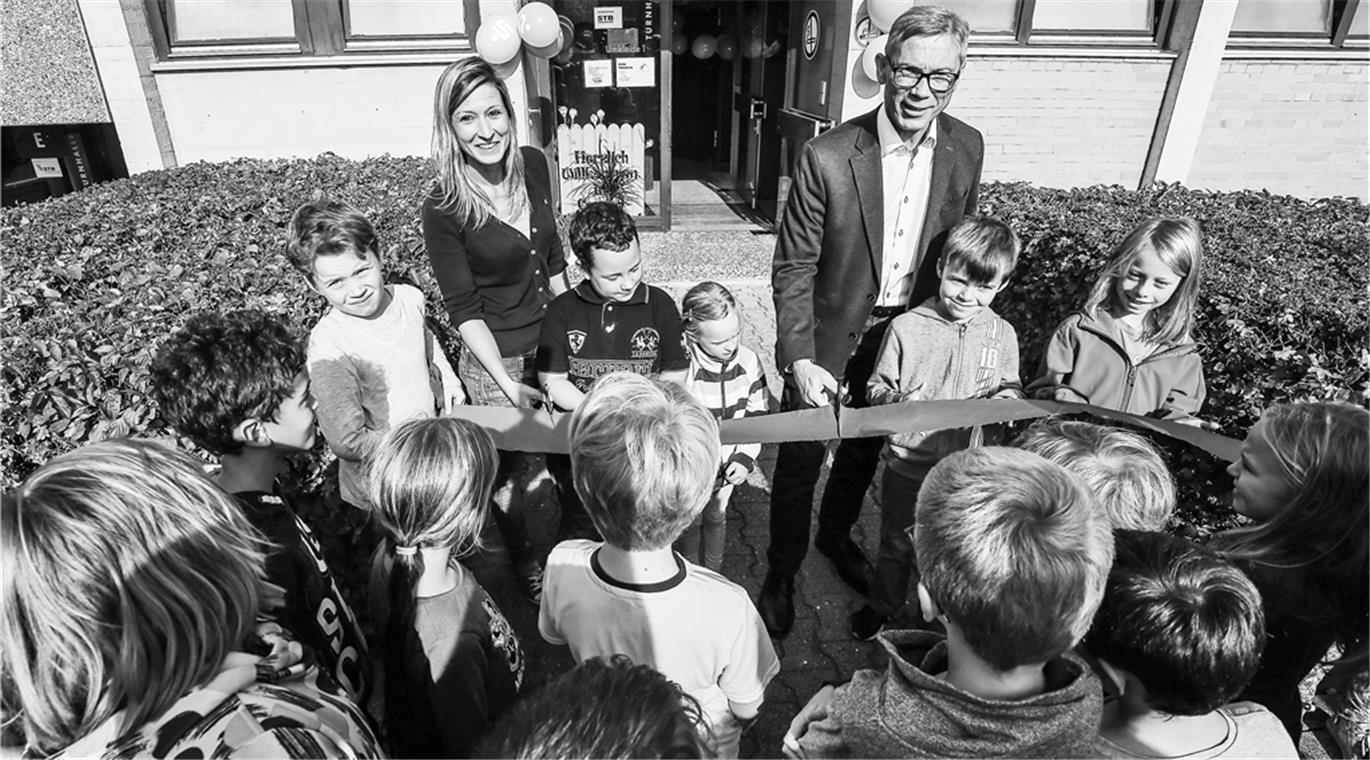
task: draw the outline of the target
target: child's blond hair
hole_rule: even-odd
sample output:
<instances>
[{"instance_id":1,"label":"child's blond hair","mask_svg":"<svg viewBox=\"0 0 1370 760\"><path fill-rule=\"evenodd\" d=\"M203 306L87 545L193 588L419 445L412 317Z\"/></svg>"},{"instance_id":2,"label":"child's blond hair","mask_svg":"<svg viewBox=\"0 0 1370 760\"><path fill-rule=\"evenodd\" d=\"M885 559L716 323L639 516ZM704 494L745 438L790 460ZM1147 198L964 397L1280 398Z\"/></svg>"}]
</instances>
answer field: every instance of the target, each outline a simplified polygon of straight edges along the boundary
<instances>
[{"instance_id":1,"label":"child's blond hair","mask_svg":"<svg viewBox=\"0 0 1370 760\"><path fill-rule=\"evenodd\" d=\"M1173 478L1156 448L1144 437L1132 431L1082 421L1048 418L1033 424L1015 444L1020 448L1038 454L1078 475L1093 494L1114 528L1156 531L1163 530L1175 510L1176 500Z\"/></svg>"},{"instance_id":2,"label":"child's blond hair","mask_svg":"<svg viewBox=\"0 0 1370 760\"><path fill-rule=\"evenodd\" d=\"M236 502L207 478L199 461L164 444L142 440L110 440L86 446L45 463L0 504L0 560L4 568L0 603L0 668L6 712L20 720L27 742L46 753L58 751L121 712L119 732L131 731L169 710L175 702L220 671L225 655L239 648L256 623L265 589L265 541L246 519Z\"/></svg>"},{"instance_id":3,"label":"child's blond hair","mask_svg":"<svg viewBox=\"0 0 1370 760\"><path fill-rule=\"evenodd\" d=\"M605 542L623 550L653 550L669 546L703 509L711 493L718 461L719 437L717 422L702 404L676 383L654 381L633 373L612 373L597 380L572 416L570 426L572 466L576 490Z\"/></svg>"},{"instance_id":4,"label":"child's blond hair","mask_svg":"<svg viewBox=\"0 0 1370 760\"><path fill-rule=\"evenodd\" d=\"M1067 651L1085 634L1101 598L1113 556L1112 530L1077 476L1036 454L1005 447L987 447L958 451L934 466L920 490L913 536L921 582L943 613L962 631L969 646L981 658L1000 671L1045 662Z\"/></svg>"},{"instance_id":5,"label":"child's blond hair","mask_svg":"<svg viewBox=\"0 0 1370 760\"><path fill-rule=\"evenodd\" d=\"M1168 302L1145 315L1142 338L1155 344L1166 345L1189 340L1193 329L1197 298L1201 283L1204 252L1201 229L1194 219L1186 217L1172 218L1159 217L1145 221L1128 234L1114 251L1092 288L1082 310L1094 318L1099 307L1109 308L1116 305L1116 282L1126 275L1137 258L1146 252L1154 252L1181 280Z\"/></svg>"}]
</instances>

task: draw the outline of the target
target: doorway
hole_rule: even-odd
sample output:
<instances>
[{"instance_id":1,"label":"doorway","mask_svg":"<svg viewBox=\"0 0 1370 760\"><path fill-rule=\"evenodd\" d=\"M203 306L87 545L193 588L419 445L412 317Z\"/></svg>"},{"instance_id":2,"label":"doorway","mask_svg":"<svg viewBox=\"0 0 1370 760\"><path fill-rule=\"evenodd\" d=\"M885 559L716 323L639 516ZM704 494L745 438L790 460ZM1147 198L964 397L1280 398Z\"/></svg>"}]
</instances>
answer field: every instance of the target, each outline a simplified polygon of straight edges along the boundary
<instances>
[{"instance_id":1,"label":"doorway","mask_svg":"<svg viewBox=\"0 0 1370 760\"><path fill-rule=\"evenodd\" d=\"M671 228L681 230L763 230L771 228L771 220L759 213L754 203L754 178L750 175L758 153L753 145L756 126L750 120L749 81L760 67L770 42L764 19L766 2L721 0L667 0L671 5L671 195ZM776 58L775 64L783 83L783 55ZM776 44L771 50L783 51L783 44Z\"/></svg>"}]
</instances>

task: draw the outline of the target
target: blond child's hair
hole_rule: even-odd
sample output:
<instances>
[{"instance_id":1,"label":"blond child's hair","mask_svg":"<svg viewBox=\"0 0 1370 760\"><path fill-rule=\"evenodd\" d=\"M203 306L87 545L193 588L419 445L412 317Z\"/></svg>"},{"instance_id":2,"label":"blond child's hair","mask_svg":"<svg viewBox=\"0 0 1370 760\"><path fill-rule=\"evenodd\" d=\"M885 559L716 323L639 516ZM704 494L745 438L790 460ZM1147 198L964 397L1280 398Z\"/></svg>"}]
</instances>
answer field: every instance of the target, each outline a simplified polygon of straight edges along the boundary
<instances>
[{"instance_id":1,"label":"blond child's hair","mask_svg":"<svg viewBox=\"0 0 1370 760\"><path fill-rule=\"evenodd\" d=\"M1020 448L1038 454L1076 474L1093 494L1114 529L1162 531L1176 508L1176 496L1173 478L1159 452L1145 437L1128 430L1076 420L1047 418L1032 425L1015 444Z\"/></svg>"},{"instance_id":2,"label":"blond child's hair","mask_svg":"<svg viewBox=\"0 0 1370 760\"><path fill-rule=\"evenodd\" d=\"M1194 219L1187 217L1169 218L1159 217L1147 220L1130 232L1114 251L1093 286L1083 308L1084 312L1093 319L1101 306L1107 309L1117 306L1117 281L1126 276L1136 259L1146 252L1154 252L1181 280L1169 301L1145 315L1142 338L1155 344L1166 345L1189 340L1193 329L1198 294L1201 285L1204 250L1201 228Z\"/></svg>"},{"instance_id":3,"label":"blond child's hair","mask_svg":"<svg viewBox=\"0 0 1370 760\"><path fill-rule=\"evenodd\" d=\"M38 469L0 504L0 561L3 565L0 624L0 668L5 710L18 718L30 746L46 753L57 751L86 735L122 710L119 733L136 729L170 709L175 702L218 672L226 655L240 647L255 625L265 591L265 542L231 498L206 477L199 461L166 445L147 440L113 440L92 444L53 459Z\"/></svg>"},{"instance_id":4,"label":"blond child's hair","mask_svg":"<svg viewBox=\"0 0 1370 760\"><path fill-rule=\"evenodd\" d=\"M392 736L407 737L413 734L415 724L432 724L432 704L412 685L407 672L406 643L413 628L417 607L417 585L426 570L422 548L448 548L449 558L463 556L479 548L495 478L498 460L493 438L483 427L464 419L443 417L408 421L387 431L370 459L368 477L369 497L387 536L386 548L391 564L386 591L387 617L384 623L383 652L387 704L386 729Z\"/></svg>"},{"instance_id":5,"label":"blond child's hair","mask_svg":"<svg viewBox=\"0 0 1370 760\"><path fill-rule=\"evenodd\" d=\"M947 618L959 627L973 652L999 670L1043 663L1067 651L1083 637L1102 596L1113 555L1113 541L1109 522L1100 515L1092 497L1074 474L1034 453L1003 447L983 447L956 452L943 459L930 472L919 493L914 532L917 562L922 584Z\"/></svg>"},{"instance_id":6,"label":"blond child's hair","mask_svg":"<svg viewBox=\"0 0 1370 760\"><path fill-rule=\"evenodd\" d=\"M653 550L669 546L703 509L711 493L718 461L719 435L717 422L702 404L676 383L656 381L631 373L612 373L598 379L572 417L570 425L572 467L576 491L606 543L624 550Z\"/></svg>"},{"instance_id":7,"label":"blond child's hair","mask_svg":"<svg viewBox=\"0 0 1370 760\"><path fill-rule=\"evenodd\" d=\"M724 318L738 310L735 298L727 288L719 283L711 281L703 281L690 288L682 299L681 313L682 317L682 329L685 334L697 336L700 323Z\"/></svg>"}]
</instances>

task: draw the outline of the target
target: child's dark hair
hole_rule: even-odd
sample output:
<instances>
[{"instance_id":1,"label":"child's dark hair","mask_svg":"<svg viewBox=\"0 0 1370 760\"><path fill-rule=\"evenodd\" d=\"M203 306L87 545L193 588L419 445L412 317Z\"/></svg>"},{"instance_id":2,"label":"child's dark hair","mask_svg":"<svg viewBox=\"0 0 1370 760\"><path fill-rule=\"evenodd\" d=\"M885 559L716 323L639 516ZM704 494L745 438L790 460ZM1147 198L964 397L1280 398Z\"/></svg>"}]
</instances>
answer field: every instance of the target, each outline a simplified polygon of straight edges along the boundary
<instances>
[{"instance_id":1,"label":"child's dark hair","mask_svg":"<svg viewBox=\"0 0 1370 760\"><path fill-rule=\"evenodd\" d=\"M573 253L582 269L588 271L593 265L592 250L596 248L617 252L626 250L629 245L638 239L638 233L632 217L616 204L602 201L595 201L585 205L576 212L569 223L568 236Z\"/></svg>"},{"instance_id":2,"label":"child's dark hair","mask_svg":"<svg viewBox=\"0 0 1370 760\"><path fill-rule=\"evenodd\" d=\"M424 690L412 687L407 676L405 651L412 634L417 603L416 586L425 570L422 548L447 547L455 558L479 548L479 536L486 520L498 462L494 441L486 429L466 419L441 417L411 420L387 431L370 460L368 474L369 496L388 538L386 546L392 562L388 587L388 613L383 642L387 708L387 730L398 756L414 756L431 749L417 742L427 728L454 716L436 716Z\"/></svg>"},{"instance_id":3,"label":"child's dark hair","mask_svg":"<svg viewBox=\"0 0 1370 760\"><path fill-rule=\"evenodd\" d=\"M609 663L594 657L552 681L510 709L483 742L475 756L494 758L701 758L715 756L704 737L702 710L695 699L650 666L633 664L625 655L615 655Z\"/></svg>"},{"instance_id":4,"label":"child's dark hair","mask_svg":"<svg viewBox=\"0 0 1370 760\"><path fill-rule=\"evenodd\" d=\"M714 281L703 281L692 287L682 299L682 330L688 334L697 334L699 322L721 319L732 313L737 311L737 305L734 297L726 287Z\"/></svg>"},{"instance_id":5,"label":"child's dark hair","mask_svg":"<svg viewBox=\"0 0 1370 760\"><path fill-rule=\"evenodd\" d=\"M367 217L356 209L344 203L324 198L303 204L294 213L290 222L287 256L291 266L312 282L315 258L322 256L349 254L364 258L368 252L379 254L379 243L375 230Z\"/></svg>"},{"instance_id":6,"label":"child's dark hair","mask_svg":"<svg viewBox=\"0 0 1370 760\"><path fill-rule=\"evenodd\" d=\"M248 309L228 313L204 312L195 315L162 343L151 365L151 392L164 420L178 432L216 456L240 454L244 445L234 439L234 429L246 419L274 421L281 404L293 394L297 377L307 366L304 342L284 316Z\"/></svg>"},{"instance_id":7,"label":"child's dark hair","mask_svg":"<svg viewBox=\"0 0 1370 760\"><path fill-rule=\"evenodd\" d=\"M996 280L1007 281L1014 271L1021 249L1020 240L1009 226L995 217L982 216L965 218L950 230L940 258L940 265L943 270L959 266L972 281L978 283L990 283Z\"/></svg>"},{"instance_id":8,"label":"child's dark hair","mask_svg":"<svg viewBox=\"0 0 1370 760\"><path fill-rule=\"evenodd\" d=\"M1103 599L1083 643L1091 654L1142 679L1148 705L1158 712L1173 715L1205 715L1237 697L1259 667L1266 633L1261 595L1244 573L1212 552L1175 536L1156 532L1123 530L1115 532L1115 556Z\"/></svg>"}]
</instances>

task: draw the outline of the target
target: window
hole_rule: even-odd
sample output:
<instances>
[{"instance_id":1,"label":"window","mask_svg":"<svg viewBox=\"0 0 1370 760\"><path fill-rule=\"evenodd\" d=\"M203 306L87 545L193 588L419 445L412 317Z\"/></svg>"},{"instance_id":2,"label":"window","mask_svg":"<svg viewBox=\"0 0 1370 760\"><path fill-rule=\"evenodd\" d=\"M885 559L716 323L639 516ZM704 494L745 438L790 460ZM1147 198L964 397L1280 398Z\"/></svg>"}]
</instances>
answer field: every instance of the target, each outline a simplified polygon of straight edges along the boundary
<instances>
[{"instance_id":1,"label":"window","mask_svg":"<svg viewBox=\"0 0 1370 760\"><path fill-rule=\"evenodd\" d=\"M995 41L1019 44L1143 44L1153 46L1160 44L1160 33L1176 0L1109 0L1105 2L1082 2L1078 0L941 0L940 4L965 18L976 35Z\"/></svg>"},{"instance_id":2,"label":"window","mask_svg":"<svg viewBox=\"0 0 1370 760\"><path fill-rule=\"evenodd\" d=\"M478 0L144 0L160 59L254 56L333 56L360 53L470 50L468 28L473 28L478 15Z\"/></svg>"},{"instance_id":3,"label":"window","mask_svg":"<svg viewBox=\"0 0 1370 760\"><path fill-rule=\"evenodd\" d=\"M1367 0L1239 0L1232 27L1231 40L1244 46L1255 45L1288 46L1330 43L1334 47L1343 47L1349 41L1357 41L1364 44L1367 39Z\"/></svg>"}]
</instances>

